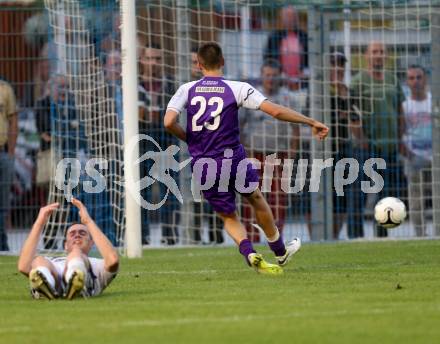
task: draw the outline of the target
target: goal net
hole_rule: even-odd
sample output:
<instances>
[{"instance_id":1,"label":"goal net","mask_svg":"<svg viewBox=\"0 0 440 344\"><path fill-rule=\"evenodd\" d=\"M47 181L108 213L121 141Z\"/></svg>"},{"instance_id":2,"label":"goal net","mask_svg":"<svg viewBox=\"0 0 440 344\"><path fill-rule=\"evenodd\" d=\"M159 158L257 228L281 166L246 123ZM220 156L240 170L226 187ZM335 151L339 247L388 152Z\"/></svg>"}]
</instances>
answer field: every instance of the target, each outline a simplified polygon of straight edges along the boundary
<instances>
[{"instance_id":1,"label":"goal net","mask_svg":"<svg viewBox=\"0 0 440 344\"><path fill-rule=\"evenodd\" d=\"M49 56L53 71L51 81L52 93L50 117L50 127L52 166L52 174L48 203L57 202L61 205L45 228L43 238L43 246L47 249L62 249L63 238L66 230L71 224L80 221L77 210L70 202L70 197L76 197L86 205L91 216L115 246L123 246L125 221L122 157L122 118L118 108L122 100L118 92L121 86L118 80L110 79L117 71L105 69L105 59L117 59L116 54L104 55L99 45L111 34L114 28L111 24L118 6L111 2L101 1L97 7L96 1L48 1L44 2L49 16L50 31Z\"/></svg>"},{"instance_id":2,"label":"goal net","mask_svg":"<svg viewBox=\"0 0 440 344\"><path fill-rule=\"evenodd\" d=\"M187 146L164 131L163 118L168 101L181 84L201 78L196 62L196 50L204 42L215 41L221 44L225 59L225 78L249 82L271 100L328 124L331 130L328 140L322 142L312 139L310 128L275 121L258 111L240 110L240 136L249 156L261 161L261 188L273 212L277 225L286 240L299 235L304 241L381 237L406 238L439 236L440 164L438 129L437 82L439 74L439 8L435 1L352 1L328 4L290 1L269 2L256 0L234 1L200 0L136 1L137 75L120 75L124 57L121 48L121 1L99 0L45 0L42 14L47 15L48 41L40 51L50 62L50 78L44 86L49 90L47 109L40 131L49 133L50 178L48 202L60 202L60 207L45 228L41 247L50 250L61 249L66 228L80 219L68 200L70 196L81 198L97 223L114 244L122 248L125 244L124 136L123 131L125 118L136 118L140 134L138 166L141 180L141 244L151 246L232 243L223 230L221 221L206 201L195 201L191 189L191 165L172 169L169 161L183 162L189 158ZM409 215L404 224L393 230L379 228L373 218L374 203L384 196L398 197L405 202ZM266 240L257 228L254 214L245 200L237 196L237 209L252 240L257 242ZM137 83L138 113L124 114L122 78L135 78ZM15 250L20 248L23 237L15 235L14 228L7 232ZM163 177L171 178L176 188L172 189ZM382 178L383 189L373 190L376 184ZM162 151L167 153L167 159L155 159ZM34 105L26 105L29 111L39 114ZM412 101L414 91L418 94L419 102ZM388 170L382 170L380 160L384 160ZM186 127L183 114L178 121ZM17 85L27 80L16 78Z\"/></svg>"}]
</instances>

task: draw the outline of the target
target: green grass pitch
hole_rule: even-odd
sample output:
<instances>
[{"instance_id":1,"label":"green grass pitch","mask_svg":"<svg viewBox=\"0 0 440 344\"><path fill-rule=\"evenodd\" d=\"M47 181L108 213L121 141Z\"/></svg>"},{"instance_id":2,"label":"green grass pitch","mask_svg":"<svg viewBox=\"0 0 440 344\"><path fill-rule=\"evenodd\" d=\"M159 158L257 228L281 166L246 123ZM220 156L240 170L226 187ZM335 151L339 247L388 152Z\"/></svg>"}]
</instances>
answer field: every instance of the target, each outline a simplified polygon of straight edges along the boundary
<instances>
[{"instance_id":1,"label":"green grass pitch","mask_svg":"<svg viewBox=\"0 0 440 344\"><path fill-rule=\"evenodd\" d=\"M35 301L30 299L25 278L16 272L16 257L0 256L0 343L212 343L412 343L440 343L440 240L426 241L397 241L366 243L306 244L280 277L261 276L247 267L235 248L190 248L146 250L142 259L122 259L119 275L102 296L86 300ZM266 248L258 248L269 258L270 254Z\"/></svg>"}]
</instances>

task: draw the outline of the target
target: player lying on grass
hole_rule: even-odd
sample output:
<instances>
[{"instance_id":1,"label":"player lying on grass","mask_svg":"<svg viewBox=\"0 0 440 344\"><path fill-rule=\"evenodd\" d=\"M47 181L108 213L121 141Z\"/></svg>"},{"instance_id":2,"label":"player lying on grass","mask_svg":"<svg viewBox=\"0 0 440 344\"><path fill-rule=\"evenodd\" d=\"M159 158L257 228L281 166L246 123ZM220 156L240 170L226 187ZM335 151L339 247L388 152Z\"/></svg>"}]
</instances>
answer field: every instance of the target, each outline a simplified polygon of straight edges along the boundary
<instances>
[{"instance_id":1,"label":"player lying on grass","mask_svg":"<svg viewBox=\"0 0 440 344\"><path fill-rule=\"evenodd\" d=\"M86 208L79 200L72 198L72 203L78 208L81 221L81 224L74 224L66 230L65 245L66 256L60 257L53 257L36 255L37 246L44 227L53 211L59 207L59 203L53 203L41 208L38 216L24 245L18 261L18 270L29 278L31 291L31 295L35 298L45 297L51 300L62 296L68 299L72 299L79 295L84 297L95 296L101 293L115 277L118 270L119 262L118 253L90 216ZM94 243L103 259L87 257Z\"/></svg>"},{"instance_id":2,"label":"player lying on grass","mask_svg":"<svg viewBox=\"0 0 440 344\"><path fill-rule=\"evenodd\" d=\"M257 272L269 274L279 274L283 272L282 268L299 249L301 244L299 238L295 238L286 247L275 224L272 212L258 187L259 178L256 172L247 164L243 172L240 162L246 158L246 153L239 140L239 129L238 110L240 106L251 109L258 109L282 121L307 124L311 126L313 135L322 140L327 136L328 129L324 124L304 116L297 112L269 101L248 83L226 80L221 76L224 63L221 47L215 43L207 43L198 48L198 63L204 77L200 80L187 83L181 86L169 102L163 123L169 132L187 143L192 159L193 168L199 159L210 158L217 162L217 171L211 175L206 171L197 182L201 184L203 179L216 180L210 189L203 191L204 197L223 220L225 229L239 247L239 251L244 257L249 265L255 268ZM241 192L236 187L236 178L244 174L245 185L255 185L254 189L241 193L254 209L259 226L263 229L271 249L275 254L278 265L267 263L260 254L256 253L236 212L235 192ZM222 163L226 157L232 159L231 177L225 191L220 193L219 188ZM178 123L178 117L186 109L186 119L187 127L185 131Z\"/></svg>"}]
</instances>

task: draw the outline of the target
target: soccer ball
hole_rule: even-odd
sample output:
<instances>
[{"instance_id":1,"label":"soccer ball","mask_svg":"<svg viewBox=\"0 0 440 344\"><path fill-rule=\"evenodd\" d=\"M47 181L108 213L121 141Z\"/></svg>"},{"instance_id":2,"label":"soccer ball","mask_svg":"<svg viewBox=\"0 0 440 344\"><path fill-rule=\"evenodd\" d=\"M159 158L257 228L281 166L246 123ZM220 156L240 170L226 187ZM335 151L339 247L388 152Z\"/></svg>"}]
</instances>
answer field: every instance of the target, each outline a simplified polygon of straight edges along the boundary
<instances>
[{"instance_id":1,"label":"soccer ball","mask_svg":"<svg viewBox=\"0 0 440 344\"><path fill-rule=\"evenodd\" d=\"M380 200L376 205L374 209L374 216L379 225L383 226L385 228L393 228L398 226L405 220L406 216L406 207L404 203L400 199L393 197L387 197Z\"/></svg>"}]
</instances>

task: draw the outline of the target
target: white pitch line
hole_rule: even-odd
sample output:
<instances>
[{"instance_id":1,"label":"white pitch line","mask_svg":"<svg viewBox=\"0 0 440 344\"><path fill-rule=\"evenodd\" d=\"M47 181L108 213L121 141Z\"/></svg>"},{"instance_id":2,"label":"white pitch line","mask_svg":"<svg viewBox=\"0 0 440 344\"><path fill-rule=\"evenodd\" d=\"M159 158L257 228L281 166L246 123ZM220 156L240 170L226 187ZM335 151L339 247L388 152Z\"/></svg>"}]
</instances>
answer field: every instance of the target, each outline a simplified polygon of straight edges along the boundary
<instances>
[{"instance_id":1,"label":"white pitch line","mask_svg":"<svg viewBox=\"0 0 440 344\"><path fill-rule=\"evenodd\" d=\"M225 317L207 318L190 318L166 320L145 319L141 320L131 320L127 321L94 323L95 327L116 329L123 327L156 327L180 325L202 324L213 323L220 323L252 322L258 320L270 320L294 318L305 318L330 317L346 315L374 315L392 313L397 309L384 309L376 308L365 311L342 310L338 311L322 312L296 312L274 315L245 315L247 316L234 315ZM18 326L16 327L0 328L0 333L7 333L28 332L35 329L28 326ZM51 327L51 330L69 330L69 331L83 329L82 325L71 324L67 325L58 324Z\"/></svg>"},{"instance_id":2,"label":"white pitch line","mask_svg":"<svg viewBox=\"0 0 440 344\"><path fill-rule=\"evenodd\" d=\"M165 275L169 274L174 275L172 274L180 275L193 274L197 275L200 274L215 274L225 272L240 272L247 271L244 269L227 269L223 270L204 270L182 271L171 270L167 271L148 271L128 272L118 273L118 275L123 276L133 276L137 274L140 275Z\"/></svg>"}]
</instances>

